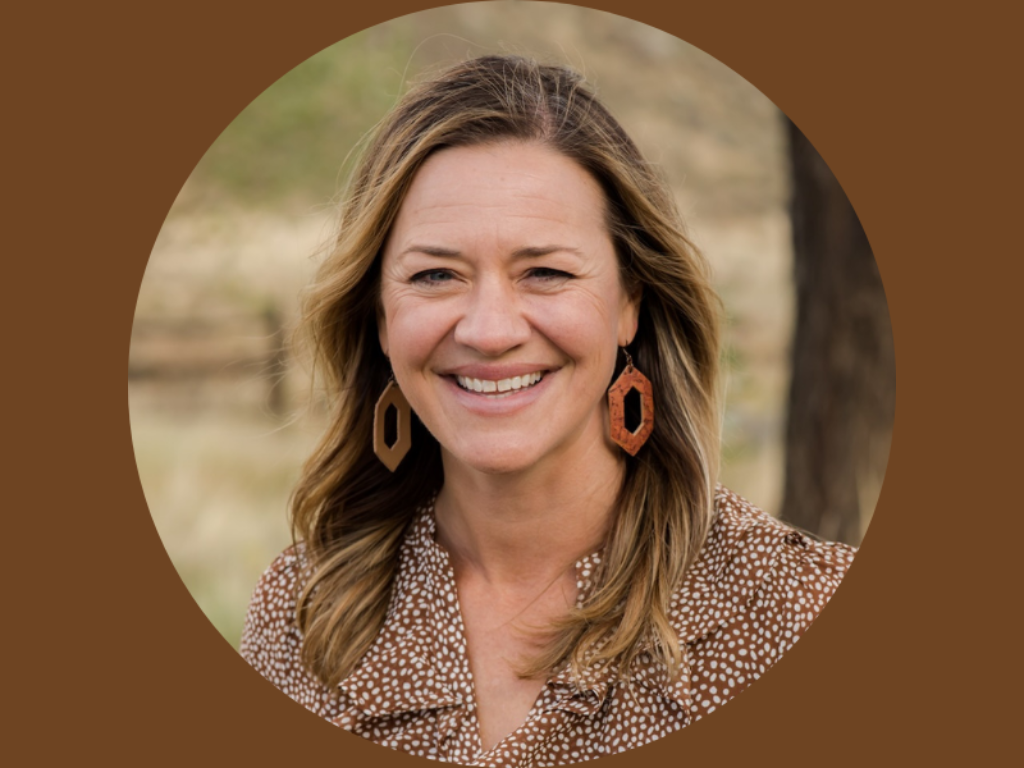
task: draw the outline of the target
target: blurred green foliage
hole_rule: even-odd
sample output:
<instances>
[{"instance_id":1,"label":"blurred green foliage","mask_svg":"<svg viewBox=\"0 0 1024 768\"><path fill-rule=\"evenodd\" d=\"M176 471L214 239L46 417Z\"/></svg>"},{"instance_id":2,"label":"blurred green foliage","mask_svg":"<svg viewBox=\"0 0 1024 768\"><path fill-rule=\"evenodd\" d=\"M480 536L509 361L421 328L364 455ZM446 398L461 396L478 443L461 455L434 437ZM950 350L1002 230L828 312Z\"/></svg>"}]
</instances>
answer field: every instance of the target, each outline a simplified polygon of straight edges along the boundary
<instances>
[{"instance_id":1,"label":"blurred green foliage","mask_svg":"<svg viewBox=\"0 0 1024 768\"><path fill-rule=\"evenodd\" d=\"M354 144L383 116L398 97L405 76L402 70L413 46L414 26L406 18L390 22L387 36L372 27L327 48L290 70L254 99L221 134L194 169L190 182L193 192L218 193L246 205L278 205L285 198L318 203L335 197L343 178L338 177Z\"/></svg>"}]
</instances>

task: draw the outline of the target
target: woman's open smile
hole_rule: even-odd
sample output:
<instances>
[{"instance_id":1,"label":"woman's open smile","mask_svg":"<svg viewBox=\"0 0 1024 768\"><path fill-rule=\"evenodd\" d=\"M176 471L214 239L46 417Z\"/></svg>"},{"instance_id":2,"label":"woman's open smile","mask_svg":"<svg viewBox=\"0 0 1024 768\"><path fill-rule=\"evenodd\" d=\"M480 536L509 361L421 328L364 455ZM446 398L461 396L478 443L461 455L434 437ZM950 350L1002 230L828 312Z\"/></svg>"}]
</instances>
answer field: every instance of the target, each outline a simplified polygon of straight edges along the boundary
<instances>
[{"instance_id":1,"label":"woman's open smile","mask_svg":"<svg viewBox=\"0 0 1024 768\"><path fill-rule=\"evenodd\" d=\"M531 373L502 377L482 375L475 376L457 375L446 377L451 384L453 397L458 399L461 407L476 415L494 417L511 415L534 404L541 398L556 376L556 372L550 369L537 369Z\"/></svg>"},{"instance_id":2,"label":"woman's open smile","mask_svg":"<svg viewBox=\"0 0 1024 768\"><path fill-rule=\"evenodd\" d=\"M544 374L540 370L525 375L497 380L476 378L465 376L457 376L456 380L460 386L468 391L501 397L529 388L537 384L542 378Z\"/></svg>"}]
</instances>

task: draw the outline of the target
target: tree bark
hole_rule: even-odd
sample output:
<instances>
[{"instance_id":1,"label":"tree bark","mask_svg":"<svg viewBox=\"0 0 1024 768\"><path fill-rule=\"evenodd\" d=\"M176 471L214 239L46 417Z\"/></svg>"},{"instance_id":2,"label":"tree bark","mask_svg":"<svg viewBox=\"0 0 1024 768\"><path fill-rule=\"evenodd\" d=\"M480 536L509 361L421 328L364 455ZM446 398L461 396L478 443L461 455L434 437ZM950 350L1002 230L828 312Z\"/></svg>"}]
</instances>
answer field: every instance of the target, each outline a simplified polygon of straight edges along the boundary
<instances>
[{"instance_id":1,"label":"tree bark","mask_svg":"<svg viewBox=\"0 0 1024 768\"><path fill-rule=\"evenodd\" d=\"M856 215L840 185L813 146L793 124L788 121L793 188L791 201L797 310L786 438L786 466L781 518L824 538L857 544L876 503L888 458L895 408L895 364L892 331L884 290L871 247Z\"/></svg>"}]
</instances>

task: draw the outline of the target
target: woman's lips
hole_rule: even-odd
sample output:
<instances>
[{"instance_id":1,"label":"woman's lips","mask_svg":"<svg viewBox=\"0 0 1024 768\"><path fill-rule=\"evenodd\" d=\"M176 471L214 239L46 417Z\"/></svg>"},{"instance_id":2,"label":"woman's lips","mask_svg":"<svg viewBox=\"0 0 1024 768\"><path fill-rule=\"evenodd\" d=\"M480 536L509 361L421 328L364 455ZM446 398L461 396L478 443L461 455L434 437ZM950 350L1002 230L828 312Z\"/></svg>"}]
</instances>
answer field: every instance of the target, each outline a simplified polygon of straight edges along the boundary
<instances>
[{"instance_id":1,"label":"woman's lips","mask_svg":"<svg viewBox=\"0 0 1024 768\"><path fill-rule=\"evenodd\" d=\"M542 380L544 372L539 370L533 372L495 380L496 379L479 378L468 376L456 375L456 380L460 387L468 391L497 396L508 394L532 387Z\"/></svg>"},{"instance_id":2,"label":"woman's lips","mask_svg":"<svg viewBox=\"0 0 1024 768\"><path fill-rule=\"evenodd\" d=\"M498 389L499 382L503 387L508 386L509 379L513 385L517 376L506 376L502 378L487 378L450 373L441 376L448 381L456 398L465 408L483 415L509 415L534 402L546 389L558 370L538 368L531 373L518 374L519 384L518 388ZM479 381L481 385L481 391L468 388L463 384L467 379ZM528 382L533 379L533 383L523 384L524 376ZM495 385L493 391L487 391L491 384Z\"/></svg>"}]
</instances>

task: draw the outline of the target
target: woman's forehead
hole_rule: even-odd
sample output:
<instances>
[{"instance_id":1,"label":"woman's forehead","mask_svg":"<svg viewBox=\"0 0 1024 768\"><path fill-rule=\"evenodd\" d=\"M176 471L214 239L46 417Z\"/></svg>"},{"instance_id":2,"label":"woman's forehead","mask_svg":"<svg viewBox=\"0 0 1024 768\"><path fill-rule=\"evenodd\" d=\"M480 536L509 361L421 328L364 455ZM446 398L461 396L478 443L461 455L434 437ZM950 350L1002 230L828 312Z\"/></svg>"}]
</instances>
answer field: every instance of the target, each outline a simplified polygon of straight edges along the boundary
<instances>
[{"instance_id":1,"label":"woman's forehead","mask_svg":"<svg viewBox=\"0 0 1024 768\"><path fill-rule=\"evenodd\" d=\"M431 156L417 173L399 210L393 233L402 242L408 237L438 236L471 237L499 228L504 235L536 232L537 236L575 233L581 235L597 230L603 235L606 204L601 188L588 172L573 160L542 144L517 142L498 143L445 149Z\"/></svg>"}]
</instances>

